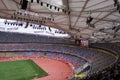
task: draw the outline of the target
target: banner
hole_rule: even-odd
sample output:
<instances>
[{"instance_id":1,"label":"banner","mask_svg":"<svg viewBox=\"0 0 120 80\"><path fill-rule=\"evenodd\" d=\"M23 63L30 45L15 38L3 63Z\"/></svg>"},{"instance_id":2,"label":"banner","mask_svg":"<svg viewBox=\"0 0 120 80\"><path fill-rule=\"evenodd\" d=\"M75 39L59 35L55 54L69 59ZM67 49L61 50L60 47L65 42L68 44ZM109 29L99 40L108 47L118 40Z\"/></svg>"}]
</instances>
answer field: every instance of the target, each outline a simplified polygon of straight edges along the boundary
<instances>
[{"instance_id":1,"label":"banner","mask_svg":"<svg viewBox=\"0 0 120 80\"><path fill-rule=\"evenodd\" d=\"M34 24L30 23L27 24L26 22L17 21L13 20L0 19L0 31L9 32L23 33L30 34L39 35L48 36L55 37L66 38L70 38L70 35L65 32L64 31L53 28L48 27L43 25ZM26 27L27 25L27 29Z\"/></svg>"}]
</instances>

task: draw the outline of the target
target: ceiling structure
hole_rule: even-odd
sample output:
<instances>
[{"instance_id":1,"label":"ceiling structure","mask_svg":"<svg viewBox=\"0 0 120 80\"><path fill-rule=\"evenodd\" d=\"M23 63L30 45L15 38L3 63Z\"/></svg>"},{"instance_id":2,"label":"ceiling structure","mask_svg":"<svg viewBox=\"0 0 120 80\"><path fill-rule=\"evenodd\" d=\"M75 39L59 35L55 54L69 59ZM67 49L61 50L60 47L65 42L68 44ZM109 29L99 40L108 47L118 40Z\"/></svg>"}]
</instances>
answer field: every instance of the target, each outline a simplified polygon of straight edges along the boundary
<instances>
[{"instance_id":1,"label":"ceiling structure","mask_svg":"<svg viewBox=\"0 0 120 80\"><path fill-rule=\"evenodd\" d=\"M39 3L37 3L37 0L35 0L32 2L31 2L32 0L27 0L28 2L27 9L26 9L27 11L41 15L45 17L50 17L54 18L54 21L46 21L44 24L44 25L60 29L65 31L72 35L74 38L81 39L85 39L89 40L93 42L112 42L119 41L120 43L120 29L119 31L120 25L119 27L120 19L120 7L118 6L114 6L114 0L38 0L39 1ZM0 0L0 16L1 18L10 19L14 19L10 16L14 15L15 12L20 9L21 6L20 1L22 0ZM90 15L93 19L90 23L90 25L89 25L85 22ZM54 8L55 6L61 10L59 10ZM66 13L62 11L62 9L66 10ZM116 31L112 28L117 28L118 30ZM41 24L38 22L32 22L34 23ZM42 2L43 2L43 4L42 6L40 2ZM120 0L117 0L119 4ZM29 20L25 22L31 22ZM46 5L49 4L48 6ZM118 27L113 27L116 26ZM50 6L51 4L51 8ZM118 7L118 11L117 9Z\"/></svg>"}]
</instances>

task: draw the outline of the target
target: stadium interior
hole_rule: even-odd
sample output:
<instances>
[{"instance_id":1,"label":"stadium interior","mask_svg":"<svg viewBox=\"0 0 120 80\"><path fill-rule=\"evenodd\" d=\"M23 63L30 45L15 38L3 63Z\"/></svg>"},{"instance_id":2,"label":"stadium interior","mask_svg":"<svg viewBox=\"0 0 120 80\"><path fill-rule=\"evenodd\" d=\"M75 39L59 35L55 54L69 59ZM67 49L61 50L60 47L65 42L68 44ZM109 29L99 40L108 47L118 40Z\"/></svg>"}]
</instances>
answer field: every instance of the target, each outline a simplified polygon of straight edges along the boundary
<instances>
[{"instance_id":1,"label":"stadium interior","mask_svg":"<svg viewBox=\"0 0 120 80\"><path fill-rule=\"evenodd\" d=\"M7 80L44 80L55 80L53 79L62 80L120 80L119 75L120 77L120 19L120 0L0 0L0 68L2 69L1 65L3 62L7 62L15 60L19 60L19 58L27 60L35 58L35 60L39 58L46 58L62 62L66 64L72 69L70 75L64 76L64 78L54 78L53 75L50 79L48 76L52 75L48 71L44 70L47 75L42 75L47 78L36 78L38 77L35 73L35 76L31 76L28 78L20 78L16 76L16 78L11 78L15 75L9 76ZM5 73L0 71L0 80L4 80ZM56 76L63 77L63 72ZM48 62L50 65L49 59ZM54 67L52 70L54 71ZM58 70L62 70L62 68ZM38 65L37 68L38 71Z\"/></svg>"}]
</instances>

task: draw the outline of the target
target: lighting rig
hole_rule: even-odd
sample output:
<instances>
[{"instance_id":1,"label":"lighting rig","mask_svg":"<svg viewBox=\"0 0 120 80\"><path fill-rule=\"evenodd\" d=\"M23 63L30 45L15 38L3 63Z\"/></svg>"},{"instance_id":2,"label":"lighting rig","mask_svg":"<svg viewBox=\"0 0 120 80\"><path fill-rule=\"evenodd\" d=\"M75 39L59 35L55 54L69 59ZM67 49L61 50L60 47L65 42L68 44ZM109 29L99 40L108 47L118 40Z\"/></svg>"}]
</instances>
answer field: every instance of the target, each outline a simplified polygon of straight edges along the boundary
<instances>
[{"instance_id":1,"label":"lighting rig","mask_svg":"<svg viewBox=\"0 0 120 80\"><path fill-rule=\"evenodd\" d=\"M93 17L89 16L88 15L86 22L87 25L94 28L95 27L94 24L91 24L92 20L93 22Z\"/></svg>"},{"instance_id":2,"label":"lighting rig","mask_svg":"<svg viewBox=\"0 0 120 80\"><path fill-rule=\"evenodd\" d=\"M54 17L52 16L44 16L34 12L29 12L31 11L26 10L28 5L28 1L30 3L36 3L42 5L40 6L45 6L49 8L49 9L53 9L57 11L58 12L62 12L60 11L64 12L64 13L69 15L70 13L70 11L68 11L63 8L52 5L48 3L44 2L40 0L21 0L20 3L21 6L20 9L16 10L14 13L11 17L13 19L15 19L21 21L30 22L42 24L45 24L45 22L50 21L54 21Z\"/></svg>"},{"instance_id":3,"label":"lighting rig","mask_svg":"<svg viewBox=\"0 0 120 80\"><path fill-rule=\"evenodd\" d=\"M118 0L113 0L114 2L114 8L115 6L117 10L120 14L120 5Z\"/></svg>"},{"instance_id":4,"label":"lighting rig","mask_svg":"<svg viewBox=\"0 0 120 80\"><path fill-rule=\"evenodd\" d=\"M33 22L34 23L45 24L46 21L54 21L54 18L50 16L51 17L47 16L49 17L44 17L44 16L34 12L26 11L28 10L19 9L18 11L17 9L11 17L13 19L19 20L20 21Z\"/></svg>"},{"instance_id":5,"label":"lighting rig","mask_svg":"<svg viewBox=\"0 0 120 80\"><path fill-rule=\"evenodd\" d=\"M112 31L113 29L115 33L119 31L120 29L120 24L116 25L115 25L112 27Z\"/></svg>"}]
</instances>

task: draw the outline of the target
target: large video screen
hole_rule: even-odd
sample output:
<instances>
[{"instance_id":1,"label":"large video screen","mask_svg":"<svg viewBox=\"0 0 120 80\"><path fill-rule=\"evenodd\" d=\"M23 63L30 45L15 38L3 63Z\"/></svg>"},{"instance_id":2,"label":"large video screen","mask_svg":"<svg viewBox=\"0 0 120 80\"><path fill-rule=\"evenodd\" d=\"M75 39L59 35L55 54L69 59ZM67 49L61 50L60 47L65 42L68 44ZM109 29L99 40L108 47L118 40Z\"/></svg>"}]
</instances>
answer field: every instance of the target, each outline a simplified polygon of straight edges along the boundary
<instances>
[{"instance_id":1,"label":"large video screen","mask_svg":"<svg viewBox=\"0 0 120 80\"><path fill-rule=\"evenodd\" d=\"M87 40L83 39L82 41L81 39L81 46L88 47L89 45L89 40Z\"/></svg>"}]
</instances>

